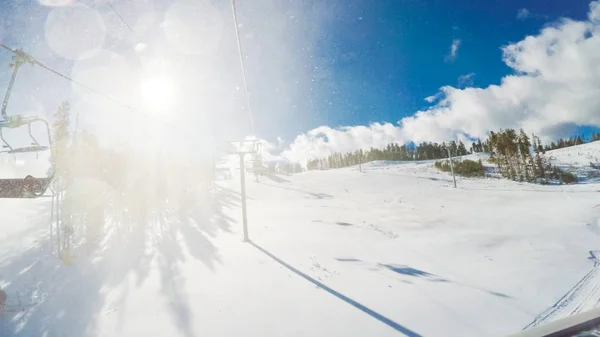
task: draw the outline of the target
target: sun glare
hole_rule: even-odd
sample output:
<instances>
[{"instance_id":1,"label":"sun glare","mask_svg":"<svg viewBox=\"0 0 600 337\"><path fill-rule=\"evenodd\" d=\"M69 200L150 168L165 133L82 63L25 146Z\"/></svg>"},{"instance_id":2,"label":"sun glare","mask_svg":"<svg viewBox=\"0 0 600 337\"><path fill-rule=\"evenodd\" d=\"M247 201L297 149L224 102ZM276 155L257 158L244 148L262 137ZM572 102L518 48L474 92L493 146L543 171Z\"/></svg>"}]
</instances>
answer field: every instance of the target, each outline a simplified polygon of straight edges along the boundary
<instances>
[{"instance_id":1,"label":"sun glare","mask_svg":"<svg viewBox=\"0 0 600 337\"><path fill-rule=\"evenodd\" d=\"M147 108L159 113L166 113L168 109L173 108L176 102L175 97L175 89L173 83L166 78L162 77L155 77L153 78L148 78L142 81L140 88L140 94L142 102Z\"/></svg>"}]
</instances>

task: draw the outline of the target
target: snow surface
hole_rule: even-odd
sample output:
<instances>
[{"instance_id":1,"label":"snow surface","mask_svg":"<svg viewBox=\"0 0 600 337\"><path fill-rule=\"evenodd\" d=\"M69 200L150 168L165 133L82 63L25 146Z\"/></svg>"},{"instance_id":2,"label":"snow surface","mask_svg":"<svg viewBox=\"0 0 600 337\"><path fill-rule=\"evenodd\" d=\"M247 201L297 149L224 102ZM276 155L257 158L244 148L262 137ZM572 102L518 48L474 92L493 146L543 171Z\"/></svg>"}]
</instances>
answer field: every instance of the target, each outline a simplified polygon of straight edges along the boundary
<instances>
[{"instance_id":1,"label":"snow surface","mask_svg":"<svg viewBox=\"0 0 600 337\"><path fill-rule=\"evenodd\" d=\"M250 243L243 243L238 171L232 180L219 181L211 193L192 200L187 213L178 214L165 203L157 204L145 223L130 231L115 227L101 249L87 256L82 251L72 265L66 266L49 253L49 197L35 200L0 200L0 283L14 303L17 293L27 310L0 318L0 336L82 337L87 336L502 336L598 305L600 277L592 251L600 249L600 188L597 182L573 185L543 186L497 179L457 179L458 189L453 189L451 175L434 170L431 162L376 162L350 168L263 177L257 182L248 174L247 184ZM577 157L581 165L587 152L576 147L554 154L558 161Z\"/></svg>"},{"instance_id":2,"label":"snow surface","mask_svg":"<svg viewBox=\"0 0 600 337\"><path fill-rule=\"evenodd\" d=\"M594 142L580 145L575 147L565 148L549 151L545 155L553 165L557 166L566 171L573 173L581 180L589 182L600 182L600 141L596 141Z\"/></svg>"}]
</instances>

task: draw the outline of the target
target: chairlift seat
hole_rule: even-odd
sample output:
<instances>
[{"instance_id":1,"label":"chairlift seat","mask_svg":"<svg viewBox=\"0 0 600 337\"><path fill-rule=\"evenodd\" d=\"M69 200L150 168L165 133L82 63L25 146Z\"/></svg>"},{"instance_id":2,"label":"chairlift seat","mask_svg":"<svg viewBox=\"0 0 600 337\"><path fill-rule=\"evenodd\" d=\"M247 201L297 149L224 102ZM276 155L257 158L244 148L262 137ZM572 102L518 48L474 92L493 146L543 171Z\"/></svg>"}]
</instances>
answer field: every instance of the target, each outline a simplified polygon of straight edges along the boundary
<instances>
[{"instance_id":1,"label":"chairlift seat","mask_svg":"<svg viewBox=\"0 0 600 337\"><path fill-rule=\"evenodd\" d=\"M53 177L37 178L29 175L22 179L18 178L0 179L0 198L35 198L43 195L47 189Z\"/></svg>"}]
</instances>

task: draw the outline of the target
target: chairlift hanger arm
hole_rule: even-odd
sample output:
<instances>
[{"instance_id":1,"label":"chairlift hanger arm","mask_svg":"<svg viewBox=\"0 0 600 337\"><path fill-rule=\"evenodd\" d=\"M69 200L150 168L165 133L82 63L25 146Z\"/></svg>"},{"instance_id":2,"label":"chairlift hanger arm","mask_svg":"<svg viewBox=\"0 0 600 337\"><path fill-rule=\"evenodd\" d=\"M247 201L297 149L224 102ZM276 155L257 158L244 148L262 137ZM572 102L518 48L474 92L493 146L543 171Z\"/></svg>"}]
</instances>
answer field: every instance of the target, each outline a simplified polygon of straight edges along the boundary
<instances>
[{"instance_id":1,"label":"chairlift hanger arm","mask_svg":"<svg viewBox=\"0 0 600 337\"><path fill-rule=\"evenodd\" d=\"M7 120L0 121L0 139L6 146L12 150L12 148L3 137L1 130L3 128L16 128L24 125L28 125L30 138L31 138L36 146L40 146L39 142L32 136L30 125L36 122L40 122L44 124L47 132L48 138L48 143L51 148L52 145L51 132L49 124L47 120L43 118L35 116L24 116L16 115L14 116L9 116Z\"/></svg>"},{"instance_id":2,"label":"chairlift hanger arm","mask_svg":"<svg viewBox=\"0 0 600 337\"><path fill-rule=\"evenodd\" d=\"M0 153L6 153L15 155L17 153L21 153L36 152L36 159L38 152L50 150L52 146L52 138L49 124L44 118L33 116L21 116L17 115L15 116L11 116L6 120L0 121L0 139L9 150L5 151L0 151ZM32 146L17 148L13 148L4 138L2 132L2 128L16 128L24 125L28 125L28 133L32 141ZM36 138L33 135L31 131L31 124L36 122L42 122L46 126L46 130L48 137L48 145L46 146L40 145Z\"/></svg>"},{"instance_id":3,"label":"chairlift hanger arm","mask_svg":"<svg viewBox=\"0 0 600 337\"><path fill-rule=\"evenodd\" d=\"M52 140L51 131L48 121L44 118L34 116L30 116L26 117L20 117L26 122L21 123L30 125L35 122L39 122L43 123L46 129L47 134L48 138L48 148L51 148L53 144ZM40 145L31 133L31 129L29 129L29 134L32 139L37 146L41 146Z\"/></svg>"},{"instance_id":4,"label":"chairlift hanger arm","mask_svg":"<svg viewBox=\"0 0 600 337\"><path fill-rule=\"evenodd\" d=\"M0 127L9 128L16 128L25 125L31 124L38 121L47 124L47 121L43 118L35 116L29 116L15 115L13 116L7 116L4 120L0 121Z\"/></svg>"},{"instance_id":5,"label":"chairlift hanger arm","mask_svg":"<svg viewBox=\"0 0 600 337\"><path fill-rule=\"evenodd\" d=\"M14 52L13 61L13 72L2 104L1 111L2 116L4 119L8 119L6 109L7 109L13 87L17 77L20 67L26 63L35 64L35 59L21 50L17 49L18 50L10 50Z\"/></svg>"},{"instance_id":6,"label":"chairlift hanger arm","mask_svg":"<svg viewBox=\"0 0 600 337\"><path fill-rule=\"evenodd\" d=\"M33 142L32 146L33 145L40 147L40 145L38 141L36 139L31 132L31 123L29 123L28 126L28 131L29 135Z\"/></svg>"},{"instance_id":7,"label":"chairlift hanger arm","mask_svg":"<svg viewBox=\"0 0 600 337\"><path fill-rule=\"evenodd\" d=\"M2 129L0 126L0 140L3 142L4 146L8 148L12 151L13 149L8 142L4 139L2 131Z\"/></svg>"}]
</instances>

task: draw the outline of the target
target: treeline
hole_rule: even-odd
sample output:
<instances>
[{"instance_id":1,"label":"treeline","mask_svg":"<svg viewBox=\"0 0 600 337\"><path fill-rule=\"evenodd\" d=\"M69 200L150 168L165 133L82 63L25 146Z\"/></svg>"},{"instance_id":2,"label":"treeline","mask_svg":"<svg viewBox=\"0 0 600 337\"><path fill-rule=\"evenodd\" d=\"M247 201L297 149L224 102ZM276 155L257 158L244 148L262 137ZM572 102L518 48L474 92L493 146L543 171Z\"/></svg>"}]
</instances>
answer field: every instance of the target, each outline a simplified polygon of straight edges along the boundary
<instances>
[{"instance_id":1,"label":"treeline","mask_svg":"<svg viewBox=\"0 0 600 337\"><path fill-rule=\"evenodd\" d=\"M548 151L568 147L572 146L579 145L586 143L584 139L580 136L574 136L572 137L563 139L559 139L559 140L543 146L543 151ZM593 133L590 137L590 142L596 141L600 140L600 134Z\"/></svg>"},{"instance_id":2,"label":"treeline","mask_svg":"<svg viewBox=\"0 0 600 337\"><path fill-rule=\"evenodd\" d=\"M545 153L547 151L579 145L587 143L584 137L579 135L571 137L559 139L550 143L545 145L539 144L536 145L541 153ZM488 141L481 142L478 138L478 142L473 142L470 149L471 153L482 153L480 152L488 153L490 152L489 145ZM595 133L595 132L591 134L588 142L592 142L600 140L600 133Z\"/></svg>"},{"instance_id":3,"label":"treeline","mask_svg":"<svg viewBox=\"0 0 600 337\"><path fill-rule=\"evenodd\" d=\"M443 143L424 142L416 145L408 144L400 145L396 143L389 144L385 149L377 149L372 147L368 150L359 150L343 154L341 153L335 153L325 158L308 160L307 165L307 170L321 170L351 166L366 162L377 160L404 161L441 159L448 157L448 148L454 156L460 156L469 154L463 141L456 142L452 141L447 144Z\"/></svg>"},{"instance_id":4,"label":"treeline","mask_svg":"<svg viewBox=\"0 0 600 337\"><path fill-rule=\"evenodd\" d=\"M558 167L552 166L541 154L545 151L539 138L534 133L530 139L522 129L517 133L514 129L501 130L497 132L491 132L486 142L489 149L490 161L496 164L500 174L504 177L512 180L545 183L551 180L555 180L565 183L572 183L577 182L577 177L570 173L562 171ZM534 149L532 154L530 149Z\"/></svg>"},{"instance_id":5,"label":"treeline","mask_svg":"<svg viewBox=\"0 0 600 337\"><path fill-rule=\"evenodd\" d=\"M566 139L561 139L548 145L543 145L539 137L533 134L529 137L522 129L518 131L511 129L501 130L494 132L490 132L489 137L483 141L479 139L471 144L468 152L463 142L437 143L431 142L414 145L410 144L400 145L394 142L383 149L358 150L346 153L335 153L325 158L308 160L307 170L340 168L377 160L403 161L444 159L448 157L448 151L454 156L462 156L471 153L483 152L490 154L490 161L496 165L500 175L511 180L544 183L554 180L566 183L576 182L577 178L571 174L551 165L542 155L549 150L577 145L585 143L584 139L580 136L576 136ZM471 176L482 176L484 172L482 163L464 162L464 175ZM448 163L440 162L435 165L442 170L449 169ZM600 140L600 134L593 133L589 141ZM463 165L458 160L456 165Z\"/></svg>"},{"instance_id":6,"label":"treeline","mask_svg":"<svg viewBox=\"0 0 600 337\"><path fill-rule=\"evenodd\" d=\"M295 163L286 162L278 164L274 163L269 163L267 167L267 174L271 174L280 173L288 174L299 173L303 172L303 169L301 164L299 163Z\"/></svg>"},{"instance_id":7,"label":"treeline","mask_svg":"<svg viewBox=\"0 0 600 337\"><path fill-rule=\"evenodd\" d=\"M252 170L255 175L262 175L264 174L271 175L279 173L290 174L304 172L301 164L297 162L296 163L292 163L288 161L282 162L269 162L265 163L261 154L255 154L253 157L251 166Z\"/></svg>"}]
</instances>

